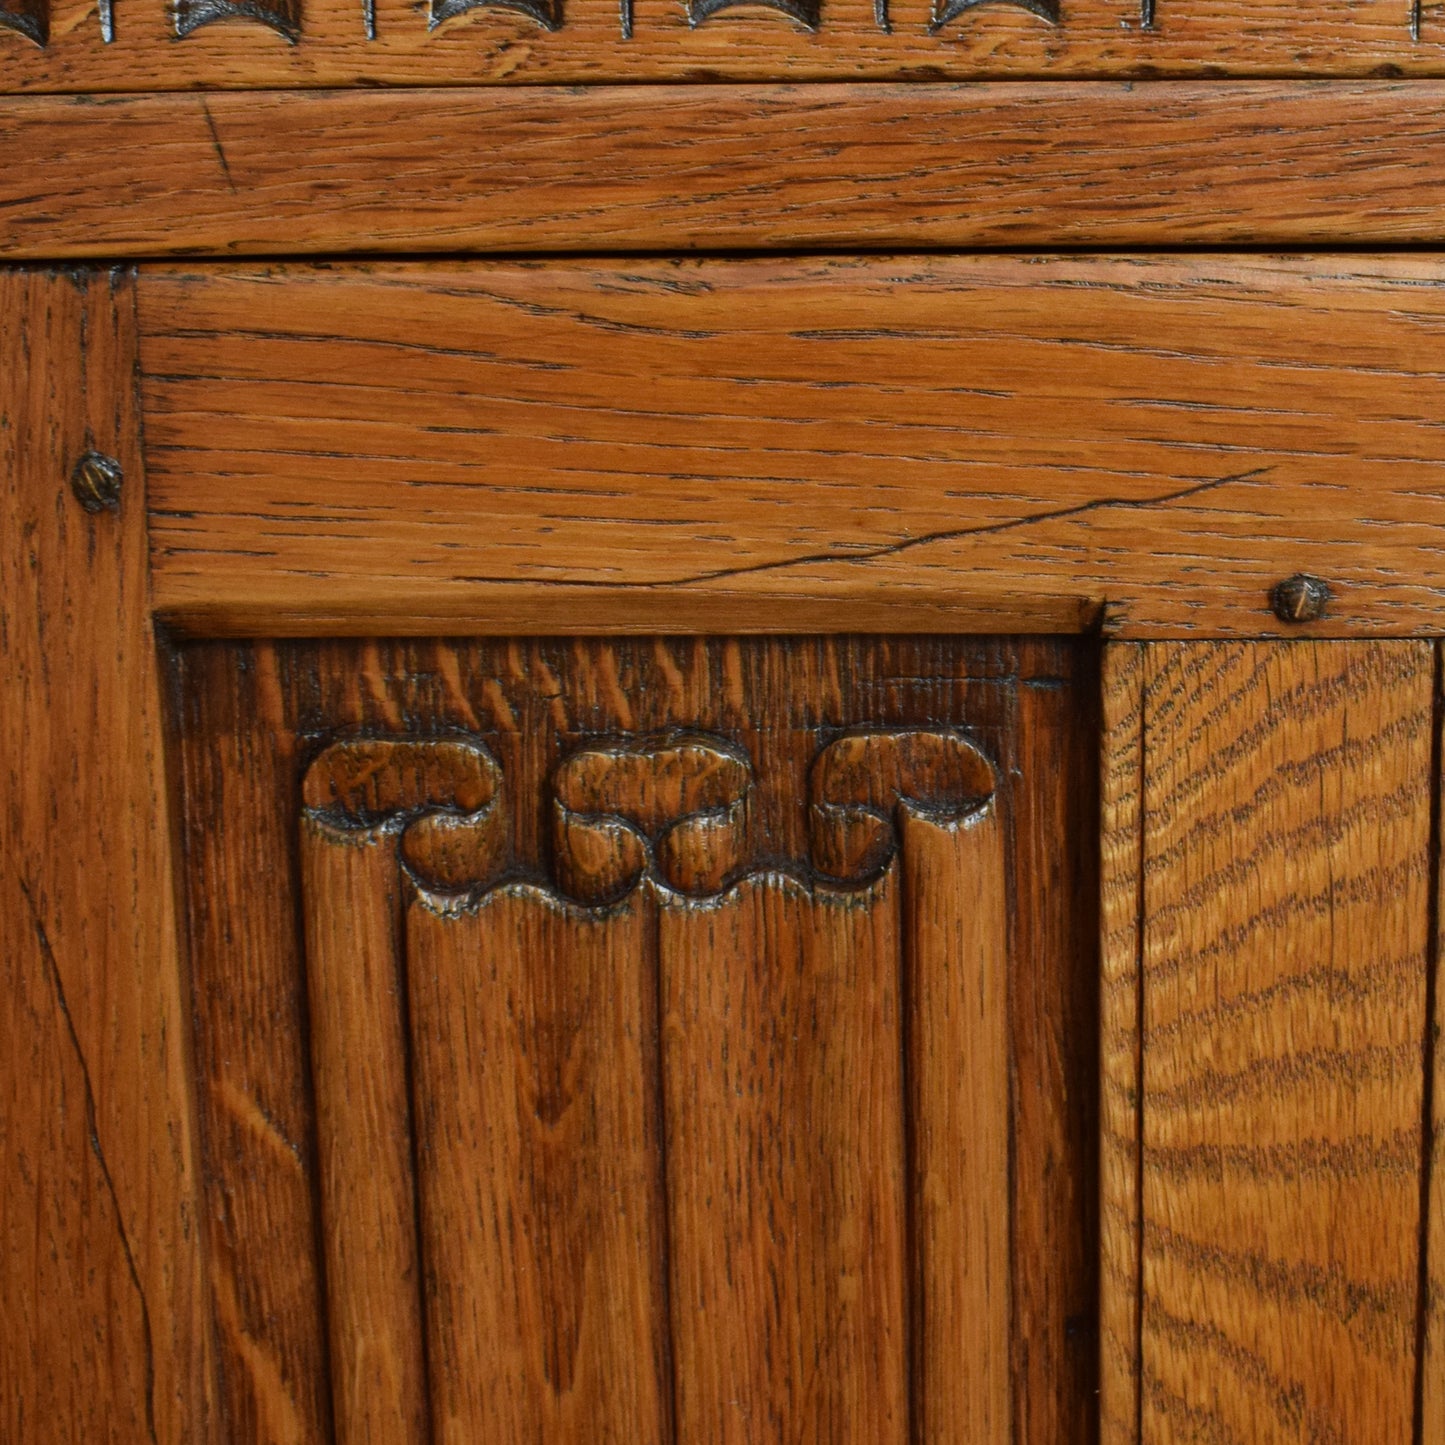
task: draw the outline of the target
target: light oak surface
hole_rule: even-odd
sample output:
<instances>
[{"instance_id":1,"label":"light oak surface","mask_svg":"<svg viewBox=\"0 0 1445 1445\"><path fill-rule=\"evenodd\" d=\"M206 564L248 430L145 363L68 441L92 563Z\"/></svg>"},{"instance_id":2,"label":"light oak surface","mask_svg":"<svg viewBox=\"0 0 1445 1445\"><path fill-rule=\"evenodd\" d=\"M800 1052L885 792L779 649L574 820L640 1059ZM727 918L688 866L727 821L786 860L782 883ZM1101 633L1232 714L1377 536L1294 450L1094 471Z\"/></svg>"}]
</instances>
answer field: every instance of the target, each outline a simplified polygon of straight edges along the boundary
<instances>
[{"instance_id":1,"label":"light oak surface","mask_svg":"<svg viewBox=\"0 0 1445 1445\"><path fill-rule=\"evenodd\" d=\"M1237 82L717 85L147 95L104 99L40 96L0 101L0 154L24 160L0 168L0 255L18 257L500 251L571 252L949 247L1303 246L1445 244L1437 194L1445 180L1445 90L1436 82Z\"/></svg>"},{"instance_id":2,"label":"light oak surface","mask_svg":"<svg viewBox=\"0 0 1445 1445\"><path fill-rule=\"evenodd\" d=\"M939 630L955 596L951 631L1056 630L1098 622L1109 637L1407 634L1440 629L1445 377L1430 359L1445 313L1440 263L1430 256L1235 257L995 257L211 267L147 270L140 289L156 605L180 629L213 633L823 630ZM1319 575L1335 593L1322 621L1298 624L1274 616L1271 587L1300 570Z\"/></svg>"}]
</instances>

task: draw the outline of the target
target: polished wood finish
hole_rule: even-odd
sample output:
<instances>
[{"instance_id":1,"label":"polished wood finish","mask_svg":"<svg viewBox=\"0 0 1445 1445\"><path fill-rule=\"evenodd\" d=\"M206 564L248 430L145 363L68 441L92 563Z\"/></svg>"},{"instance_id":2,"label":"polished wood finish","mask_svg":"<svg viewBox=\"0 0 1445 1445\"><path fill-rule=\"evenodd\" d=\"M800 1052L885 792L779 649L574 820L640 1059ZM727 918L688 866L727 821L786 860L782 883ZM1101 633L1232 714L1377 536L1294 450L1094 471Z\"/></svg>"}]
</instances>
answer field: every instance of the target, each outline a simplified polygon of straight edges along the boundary
<instances>
[{"instance_id":1,"label":"polished wood finish","mask_svg":"<svg viewBox=\"0 0 1445 1445\"><path fill-rule=\"evenodd\" d=\"M405 987L397 915L402 906L400 861L391 838L377 828L343 832L307 816L303 821L300 850L312 1072L315 1085L331 1384L337 1445L426 1441L427 1406L410 1101L406 1046Z\"/></svg>"},{"instance_id":2,"label":"polished wood finish","mask_svg":"<svg viewBox=\"0 0 1445 1445\"><path fill-rule=\"evenodd\" d=\"M254 730L259 685L278 709L250 750L291 759L291 788L334 853L371 857L382 829L403 868L405 986L432 1430L460 1437L574 1439L583 1427L664 1440L730 1438L775 1417L806 1439L830 1440L838 1420L866 1417L881 1437L912 1441L918 1400L933 1400L942 1442L987 1415L991 1440L1093 1440L1094 987L1092 670L1088 645L1055 640L697 639L182 645L178 682L188 753L229 776L186 800L188 832L245 861L265 773L220 739ZM228 1024L283 1074L297 1040L280 1021L301 1004L307 971L289 946L271 963L250 963L254 934L231 948L278 991L265 1022ZM492 806L507 818L471 866L434 882L441 818L457 833ZM454 759L440 772L415 760L462 737L497 759L502 787L478 791ZM313 875L304 906L314 923L346 913L334 884ZM354 1082L339 1103L360 1128L384 1119ZM227 1181L262 1163L239 1148L207 1164ZM286 1267L296 1243L243 1263L253 1279ZM704 1062L711 1058L749 1083L741 1101ZM331 1230L324 1182L307 1249ZM351 924L352 946L386 930ZM384 977L372 1013L394 1007ZM660 1395L665 1429L647 1427ZM224 795L224 815L196 810Z\"/></svg>"},{"instance_id":3,"label":"polished wood finish","mask_svg":"<svg viewBox=\"0 0 1445 1445\"><path fill-rule=\"evenodd\" d=\"M1413 257L980 258L467 264L159 269L142 276L143 359L156 603L175 627L221 633L786 630L935 629L956 590L955 627L1000 631L1063 628L1056 599L1072 596L1075 627L1096 618L1110 637L1391 635L1440 629L1444 384L1428 358L1445 309L1435 260ZM1300 570L1319 575L1334 595L1321 621L1282 620L1271 607L1272 586Z\"/></svg>"},{"instance_id":4,"label":"polished wood finish","mask_svg":"<svg viewBox=\"0 0 1445 1445\"><path fill-rule=\"evenodd\" d=\"M654 82L668 79L819 80L1196 75L1427 76L1445 73L1439 49L1440 21L1433 7L1367 0L1070 0L1013 0L986 8L960 0L689 0L433 0L423 9L405 0L178 0L177 6L132 0L8 0L0 9L14 29L0 28L6 90L113 91L339 86Z\"/></svg>"},{"instance_id":5,"label":"polished wood finish","mask_svg":"<svg viewBox=\"0 0 1445 1445\"><path fill-rule=\"evenodd\" d=\"M578 252L809 248L1251 246L1445 244L1436 198L1445 176L1445 92L1432 81L1242 82L717 86L286 92L118 97L104 102L52 96L0 100L0 154L27 160L0 169L0 257L494 251Z\"/></svg>"},{"instance_id":6,"label":"polished wood finish","mask_svg":"<svg viewBox=\"0 0 1445 1445\"><path fill-rule=\"evenodd\" d=\"M885 1445L909 1445L909 1339L906 1285L908 1196L899 994L900 880L892 872L868 893L817 891L777 875L746 880L715 907L664 909L660 937L678 1439L744 1445L761 1437L823 1445L851 1434ZM935 1438L950 1442L970 1438L950 1429Z\"/></svg>"},{"instance_id":7,"label":"polished wood finish","mask_svg":"<svg viewBox=\"0 0 1445 1445\"><path fill-rule=\"evenodd\" d=\"M1274 1442L1362 1439L1405 1445L1413 1436L1421 1224L1420 1217L1434 689L1434 650L1425 642L1150 647L1145 682L1144 742L1142 1439L1214 1438Z\"/></svg>"},{"instance_id":8,"label":"polished wood finish","mask_svg":"<svg viewBox=\"0 0 1445 1445\"><path fill-rule=\"evenodd\" d=\"M595 1441L602 1445L671 1440L657 1031L656 919L649 888L602 914L523 885L496 889L461 915L416 897L407 907L406 932L424 1255L428 1262L427 1347L434 1441L457 1445L478 1441Z\"/></svg>"},{"instance_id":9,"label":"polished wood finish","mask_svg":"<svg viewBox=\"0 0 1445 1445\"><path fill-rule=\"evenodd\" d=\"M178 654L174 692L182 819L182 875L188 923L195 1090L202 1124L206 1270L215 1336L224 1434L259 1445L319 1445L332 1439L327 1326L316 1201L318 1185L302 930L294 864L301 798L297 785L303 745L286 727L280 660L273 649L257 647L240 669L205 648ZM215 714L247 721L224 732L209 723Z\"/></svg>"},{"instance_id":10,"label":"polished wood finish","mask_svg":"<svg viewBox=\"0 0 1445 1445\"><path fill-rule=\"evenodd\" d=\"M1101 1438L1108 1445L1140 1445L1141 1139L1143 1001L1141 972L1143 857L1144 678L1147 649L1141 644L1109 643L1103 650L1100 851L1100 933L1101 939L1099 1149L1100 1187L1100 1310L1099 1403Z\"/></svg>"},{"instance_id":11,"label":"polished wood finish","mask_svg":"<svg viewBox=\"0 0 1445 1445\"><path fill-rule=\"evenodd\" d=\"M1445 992L1441 989L1440 966L1445 938L1445 864L1441 844L1445 829L1445 786L1441 774L1441 760L1445 753L1445 648L1436 643L1436 716L1434 876L1433 951L1427 993L1432 1010L1427 1020L1424 1150L1422 1154L1422 1253L1420 1358L1418 1372L1420 1403L1418 1426L1420 1445L1445 1445Z\"/></svg>"},{"instance_id":12,"label":"polished wood finish","mask_svg":"<svg viewBox=\"0 0 1445 1445\"><path fill-rule=\"evenodd\" d=\"M132 379L135 356L134 284L128 274L4 271L0 275L0 563L0 1037L0 1300L0 1438L17 1441L181 1442L209 1429L211 1394L197 1196L195 1117L187 1077L187 1009L182 998L162 706L148 609L142 467ZM87 451L102 456L123 474L112 505L84 508L69 481Z\"/></svg>"}]
</instances>

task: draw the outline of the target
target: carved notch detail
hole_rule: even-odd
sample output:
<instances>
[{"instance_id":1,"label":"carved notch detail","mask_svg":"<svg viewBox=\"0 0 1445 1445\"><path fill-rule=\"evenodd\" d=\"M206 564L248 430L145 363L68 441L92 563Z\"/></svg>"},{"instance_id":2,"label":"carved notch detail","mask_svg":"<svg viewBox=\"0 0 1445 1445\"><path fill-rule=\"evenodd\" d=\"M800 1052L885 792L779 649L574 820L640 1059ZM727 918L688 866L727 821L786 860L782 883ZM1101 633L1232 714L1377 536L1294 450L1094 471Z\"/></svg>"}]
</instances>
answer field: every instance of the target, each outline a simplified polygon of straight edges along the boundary
<instances>
[{"instance_id":1,"label":"carved notch detail","mask_svg":"<svg viewBox=\"0 0 1445 1445\"><path fill-rule=\"evenodd\" d=\"M332 744L313 761L303 780L303 800L309 819L342 834L382 830L400 833L400 857L423 884L445 891L458 891L488 882L502 872L507 852L501 769L489 751L479 742L460 739L351 739Z\"/></svg>"},{"instance_id":2,"label":"carved notch detail","mask_svg":"<svg viewBox=\"0 0 1445 1445\"><path fill-rule=\"evenodd\" d=\"M700 735L676 734L651 740L589 748L569 757L554 777L553 839L559 887L567 894L590 904L610 902L629 892L650 870L676 892L694 896L718 892L744 867L747 805L753 775L747 757L727 744Z\"/></svg>"},{"instance_id":3,"label":"carved notch detail","mask_svg":"<svg viewBox=\"0 0 1445 1445\"><path fill-rule=\"evenodd\" d=\"M232 19L247 19L259 22L295 45L301 38L302 0L175 0L175 28L178 36L184 37L213 22Z\"/></svg>"},{"instance_id":4,"label":"carved notch detail","mask_svg":"<svg viewBox=\"0 0 1445 1445\"><path fill-rule=\"evenodd\" d=\"M811 32L818 31L821 21L822 0L688 0L688 17L690 26L695 28L712 16L726 10L752 5L773 9L792 19Z\"/></svg>"},{"instance_id":5,"label":"carved notch detail","mask_svg":"<svg viewBox=\"0 0 1445 1445\"><path fill-rule=\"evenodd\" d=\"M983 811L995 793L996 779L993 766L973 741L953 731L861 731L840 737L820 752L814 763L810 783L810 829L814 864L820 874L839 881L861 882L883 871L897 847L896 814L902 806L940 823L959 823Z\"/></svg>"},{"instance_id":6,"label":"carved notch detail","mask_svg":"<svg viewBox=\"0 0 1445 1445\"><path fill-rule=\"evenodd\" d=\"M47 46L49 35L49 0L0 0L0 26L15 30L41 48Z\"/></svg>"},{"instance_id":7,"label":"carved notch detail","mask_svg":"<svg viewBox=\"0 0 1445 1445\"><path fill-rule=\"evenodd\" d=\"M558 31L563 23L563 0L431 0L428 19L428 29L433 30L446 21L476 9L490 8L510 10L528 16L546 31Z\"/></svg>"}]
</instances>

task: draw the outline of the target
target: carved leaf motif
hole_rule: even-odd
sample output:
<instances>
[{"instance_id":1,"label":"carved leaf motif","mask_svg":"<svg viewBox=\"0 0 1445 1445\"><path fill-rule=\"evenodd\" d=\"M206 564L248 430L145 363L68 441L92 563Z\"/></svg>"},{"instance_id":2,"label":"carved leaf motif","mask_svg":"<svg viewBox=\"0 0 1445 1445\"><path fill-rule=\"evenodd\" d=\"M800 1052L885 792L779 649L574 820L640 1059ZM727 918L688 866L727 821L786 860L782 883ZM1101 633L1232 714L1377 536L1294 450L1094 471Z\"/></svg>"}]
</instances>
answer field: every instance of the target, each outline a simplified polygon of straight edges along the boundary
<instances>
[{"instance_id":1,"label":"carved leaf motif","mask_svg":"<svg viewBox=\"0 0 1445 1445\"><path fill-rule=\"evenodd\" d=\"M979 812L993 796L996 780L993 766L973 742L955 731L863 731L843 736L824 749L815 760L810 781L810 829L814 863L821 875L838 880L865 881L886 867L897 846L895 814L901 806L941 823L961 821Z\"/></svg>"},{"instance_id":2,"label":"carved leaf motif","mask_svg":"<svg viewBox=\"0 0 1445 1445\"><path fill-rule=\"evenodd\" d=\"M717 892L740 870L744 860L747 800L753 776L747 757L723 742L701 736L682 734L658 739L586 749L569 757L554 777L553 837L559 888L565 893L592 904L613 901L632 889L652 867L667 886L688 896Z\"/></svg>"},{"instance_id":3,"label":"carved leaf motif","mask_svg":"<svg viewBox=\"0 0 1445 1445\"><path fill-rule=\"evenodd\" d=\"M506 853L505 819L501 804L502 776L497 762L481 743L457 739L353 739L334 743L318 756L307 771L303 784L303 801L311 819L342 833L385 829L401 832L401 857L423 883L445 891L459 891L491 880L502 870Z\"/></svg>"}]
</instances>

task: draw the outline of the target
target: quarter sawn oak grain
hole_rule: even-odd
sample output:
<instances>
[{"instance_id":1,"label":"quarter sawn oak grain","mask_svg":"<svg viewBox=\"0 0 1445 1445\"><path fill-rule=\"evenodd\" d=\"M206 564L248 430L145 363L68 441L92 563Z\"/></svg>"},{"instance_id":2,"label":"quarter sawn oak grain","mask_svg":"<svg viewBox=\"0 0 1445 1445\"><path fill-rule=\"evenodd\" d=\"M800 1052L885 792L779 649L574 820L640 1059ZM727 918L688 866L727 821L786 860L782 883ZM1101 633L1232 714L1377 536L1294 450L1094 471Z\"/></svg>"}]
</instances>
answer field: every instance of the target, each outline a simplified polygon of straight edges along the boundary
<instances>
[{"instance_id":1,"label":"quarter sawn oak grain","mask_svg":"<svg viewBox=\"0 0 1445 1445\"><path fill-rule=\"evenodd\" d=\"M647 261L157 269L142 276L143 359L156 603L178 628L215 633L825 630L1062 630L1100 620L1108 636L1395 635L1443 627L1445 375L1430 360L1445 317L1445 272L1433 257L980 257L829 260ZM1299 627L1274 617L1270 588L1296 570L1325 578L1335 596L1322 620Z\"/></svg>"},{"instance_id":2,"label":"quarter sawn oak grain","mask_svg":"<svg viewBox=\"0 0 1445 1445\"><path fill-rule=\"evenodd\" d=\"M1153 646L1148 650L1144 726L1142 1439L1243 1440L1263 1445L1341 1440L1408 1445L1413 1435L1420 1217L1434 673L1429 643Z\"/></svg>"}]
</instances>

